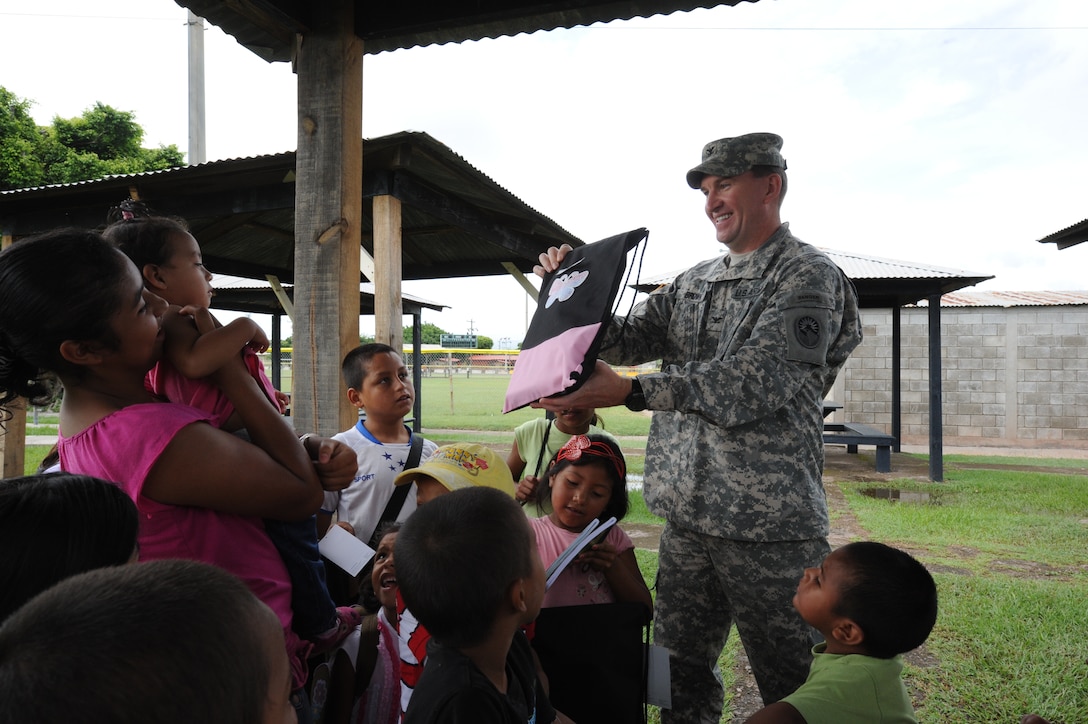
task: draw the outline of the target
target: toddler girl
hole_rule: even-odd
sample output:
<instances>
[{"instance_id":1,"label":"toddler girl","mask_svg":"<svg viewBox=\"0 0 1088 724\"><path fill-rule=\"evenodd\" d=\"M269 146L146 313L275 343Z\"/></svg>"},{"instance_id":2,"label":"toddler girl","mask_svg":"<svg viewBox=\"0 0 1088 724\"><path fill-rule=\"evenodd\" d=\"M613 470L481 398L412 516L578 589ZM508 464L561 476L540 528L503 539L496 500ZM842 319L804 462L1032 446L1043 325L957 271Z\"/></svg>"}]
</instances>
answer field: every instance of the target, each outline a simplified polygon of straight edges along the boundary
<instances>
[{"instance_id":1,"label":"toddler girl","mask_svg":"<svg viewBox=\"0 0 1088 724\"><path fill-rule=\"evenodd\" d=\"M625 461L618 445L610 438L599 435L575 435L558 451L537 491L537 502L547 514L540 518L530 518L544 565L549 566L593 520L605 521L612 516L621 521L628 511ZM559 576L545 595L543 606L548 607L617 602L640 602L652 611L652 599L637 564L632 541L616 524L606 531L604 539L587 546Z\"/></svg>"}]
</instances>

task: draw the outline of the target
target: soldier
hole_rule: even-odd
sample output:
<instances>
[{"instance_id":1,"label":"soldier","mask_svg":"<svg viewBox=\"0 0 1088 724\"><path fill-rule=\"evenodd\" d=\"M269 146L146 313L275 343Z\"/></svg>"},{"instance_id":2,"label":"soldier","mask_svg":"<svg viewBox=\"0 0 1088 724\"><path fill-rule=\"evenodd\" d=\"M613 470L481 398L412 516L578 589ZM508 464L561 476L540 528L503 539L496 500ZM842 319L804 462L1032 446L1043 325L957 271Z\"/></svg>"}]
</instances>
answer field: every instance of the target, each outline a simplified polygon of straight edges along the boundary
<instances>
[{"instance_id":1,"label":"soldier","mask_svg":"<svg viewBox=\"0 0 1088 724\"><path fill-rule=\"evenodd\" d=\"M850 353L862 341L854 286L825 254L794 237L779 216L787 185L781 137L766 132L716 140L704 147L700 164L687 173L687 184L705 195L705 210L726 253L692 267L637 306L626 320L615 318L602 342L602 357L612 364L631 365L661 359L661 371L624 379L599 360L594 373L576 393L533 403L543 408L625 406L654 412L645 459L645 498L650 509L667 520L660 545L654 642L670 649L673 709L662 711L663 722L718 722L724 694L714 667L735 622L765 704L770 704L793 692L807 678L814 633L791 605L799 574L827 556L829 523L823 486L822 401ZM540 257L539 275L556 269L567 250L554 247Z\"/></svg>"}]
</instances>

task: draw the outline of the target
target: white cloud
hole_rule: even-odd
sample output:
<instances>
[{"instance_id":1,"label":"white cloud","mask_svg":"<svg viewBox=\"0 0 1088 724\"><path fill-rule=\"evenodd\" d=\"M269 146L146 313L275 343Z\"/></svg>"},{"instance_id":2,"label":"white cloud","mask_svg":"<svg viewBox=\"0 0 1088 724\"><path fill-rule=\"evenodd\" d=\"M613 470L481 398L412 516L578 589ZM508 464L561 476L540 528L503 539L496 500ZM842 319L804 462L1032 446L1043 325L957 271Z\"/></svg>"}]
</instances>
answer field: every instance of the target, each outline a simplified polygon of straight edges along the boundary
<instances>
[{"instance_id":1,"label":"white cloud","mask_svg":"<svg viewBox=\"0 0 1088 724\"><path fill-rule=\"evenodd\" d=\"M910 3L877 3L870 0L764 0L760 2L586 28L386 53L364 59L364 136L411 130L427 131L542 213L588 242L643 225L651 230L643 273L671 272L719 252L699 196L682 179L705 141L760 129L783 134L791 181L784 214L799 237L821 246L995 274L991 289L1085 289L1080 270L1088 245L1061 251L1033 240L1088 217L1081 179L1088 157L1083 89L1088 83L1088 4L1078 0L916 0ZM53 114L73 117L97 100L135 113L151 144L187 142L185 12L170 0L116 1L39 0L28 15L25 3L0 0L0 15L6 31L0 83L36 103L35 118L46 124ZM212 160L294 149L296 81L287 64L267 64L213 27L206 34L208 156ZM405 283L405 291L454 306L424 319L461 334L472 324L482 335L520 339L527 317L521 289L512 279Z\"/></svg>"}]
</instances>

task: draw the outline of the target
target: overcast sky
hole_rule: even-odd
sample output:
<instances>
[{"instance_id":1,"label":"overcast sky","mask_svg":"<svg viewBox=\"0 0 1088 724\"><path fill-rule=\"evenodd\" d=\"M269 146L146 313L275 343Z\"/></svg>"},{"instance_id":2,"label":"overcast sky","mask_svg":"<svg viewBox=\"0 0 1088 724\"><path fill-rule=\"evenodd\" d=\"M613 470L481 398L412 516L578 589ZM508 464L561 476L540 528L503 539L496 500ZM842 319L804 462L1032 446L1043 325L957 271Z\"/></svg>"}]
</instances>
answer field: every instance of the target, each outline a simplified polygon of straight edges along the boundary
<instances>
[{"instance_id":1,"label":"overcast sky","mask_svg":"<svg viewBox=\"0 0 1088 724\"><path fill-rule=\"evenodd\" d=\"M820 247L994 275L980 290L1082 290L1088 244L1061 251L1035 240L1088 218L1084 171L1087 166L1088 3L1083 0L919 0L901 4L862 0L762 0L756 3L606 25L365 56L363 137L413 130L430 134L537 210L587 242L642 226L650 229L642 276L659 276L720 253L699 194L683 181L705 141L755 131L772 131L784 136L790 184L782 215L797 236ZM34 3L0 0L0 84L29 101L38 124L78 115L97 101L133 113L146 132L145 145L188 144L186 12L171 0L38 0ZM288 64L267 64L211 25L205 34L209 161L296 149L296 80ZM482 281L406 282L404 291L453 307L423 317L449 331L521 340L527 317L522 290L511 278Z\"/></svg>"}]
</instances>

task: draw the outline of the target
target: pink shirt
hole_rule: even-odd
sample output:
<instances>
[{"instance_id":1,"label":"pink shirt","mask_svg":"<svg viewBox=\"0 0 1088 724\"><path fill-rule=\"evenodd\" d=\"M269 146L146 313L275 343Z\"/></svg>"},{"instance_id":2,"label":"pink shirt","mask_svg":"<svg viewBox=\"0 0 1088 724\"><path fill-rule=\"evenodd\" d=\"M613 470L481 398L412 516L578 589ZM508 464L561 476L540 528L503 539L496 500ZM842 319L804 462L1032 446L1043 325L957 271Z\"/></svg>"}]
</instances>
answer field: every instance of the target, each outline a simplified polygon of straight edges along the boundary
<instances>
[{"instance_id":1,"label":"pink shirt","mask_svg":"<svg viewBox=\"0 0 1088 724\"><path fill-rule=\"evenodd\" d=\"M266 533L261 518L221 512L206 508L162 504L143 495L142 489L150 469L178 432L188 425L208 423L212 416L193 407L165 402L132 405L109 415L77 435L59 438L58 449L63 470L97 477L116 482L136 503L140 516L139 546L141 560L180 558L201 561L216 565L238 576L254 594L274 611L281 621L298 687L305 681L305 650L309 645L301 642L291 628L291 584L283 561Z\"/></svg>"},{"instance_id":2,"label":"pink shirt","mask_svg":"<svg viewBox=\"0 0 1088 724\"><path fill-rule=\"evenodd\" d=\"M206 378L191 379L180 373L169 361L163 359L147 373L147 387L151 392L172 402L186 404L209 413L212 417L212 424L220 428L234 412L234 406L218 386ZM266 373L260 358L254 350L248 347L243 350L243 360L249 373L258 383L270 401L279 409L274 388Z\"/></svg>"},{"instance_id":3,"label":"pink shirt","mask_svg":"<svg viewBox=\"0 0 1088 724\"><path fill-rule=\"evenodd\" d=\"M543 607L554 607L615 602L615 597L603 573L577 563L571 563L559 576L545 594ZM538 547L545 569L578 537L579 533L568 531L555 525L548 516L528 519L536 535ZM613 525L607 532L605 542L614 546L618 554L633 548L633 543L627 534L620 529L619 525Z\"/></svg>"}]
</instances>

